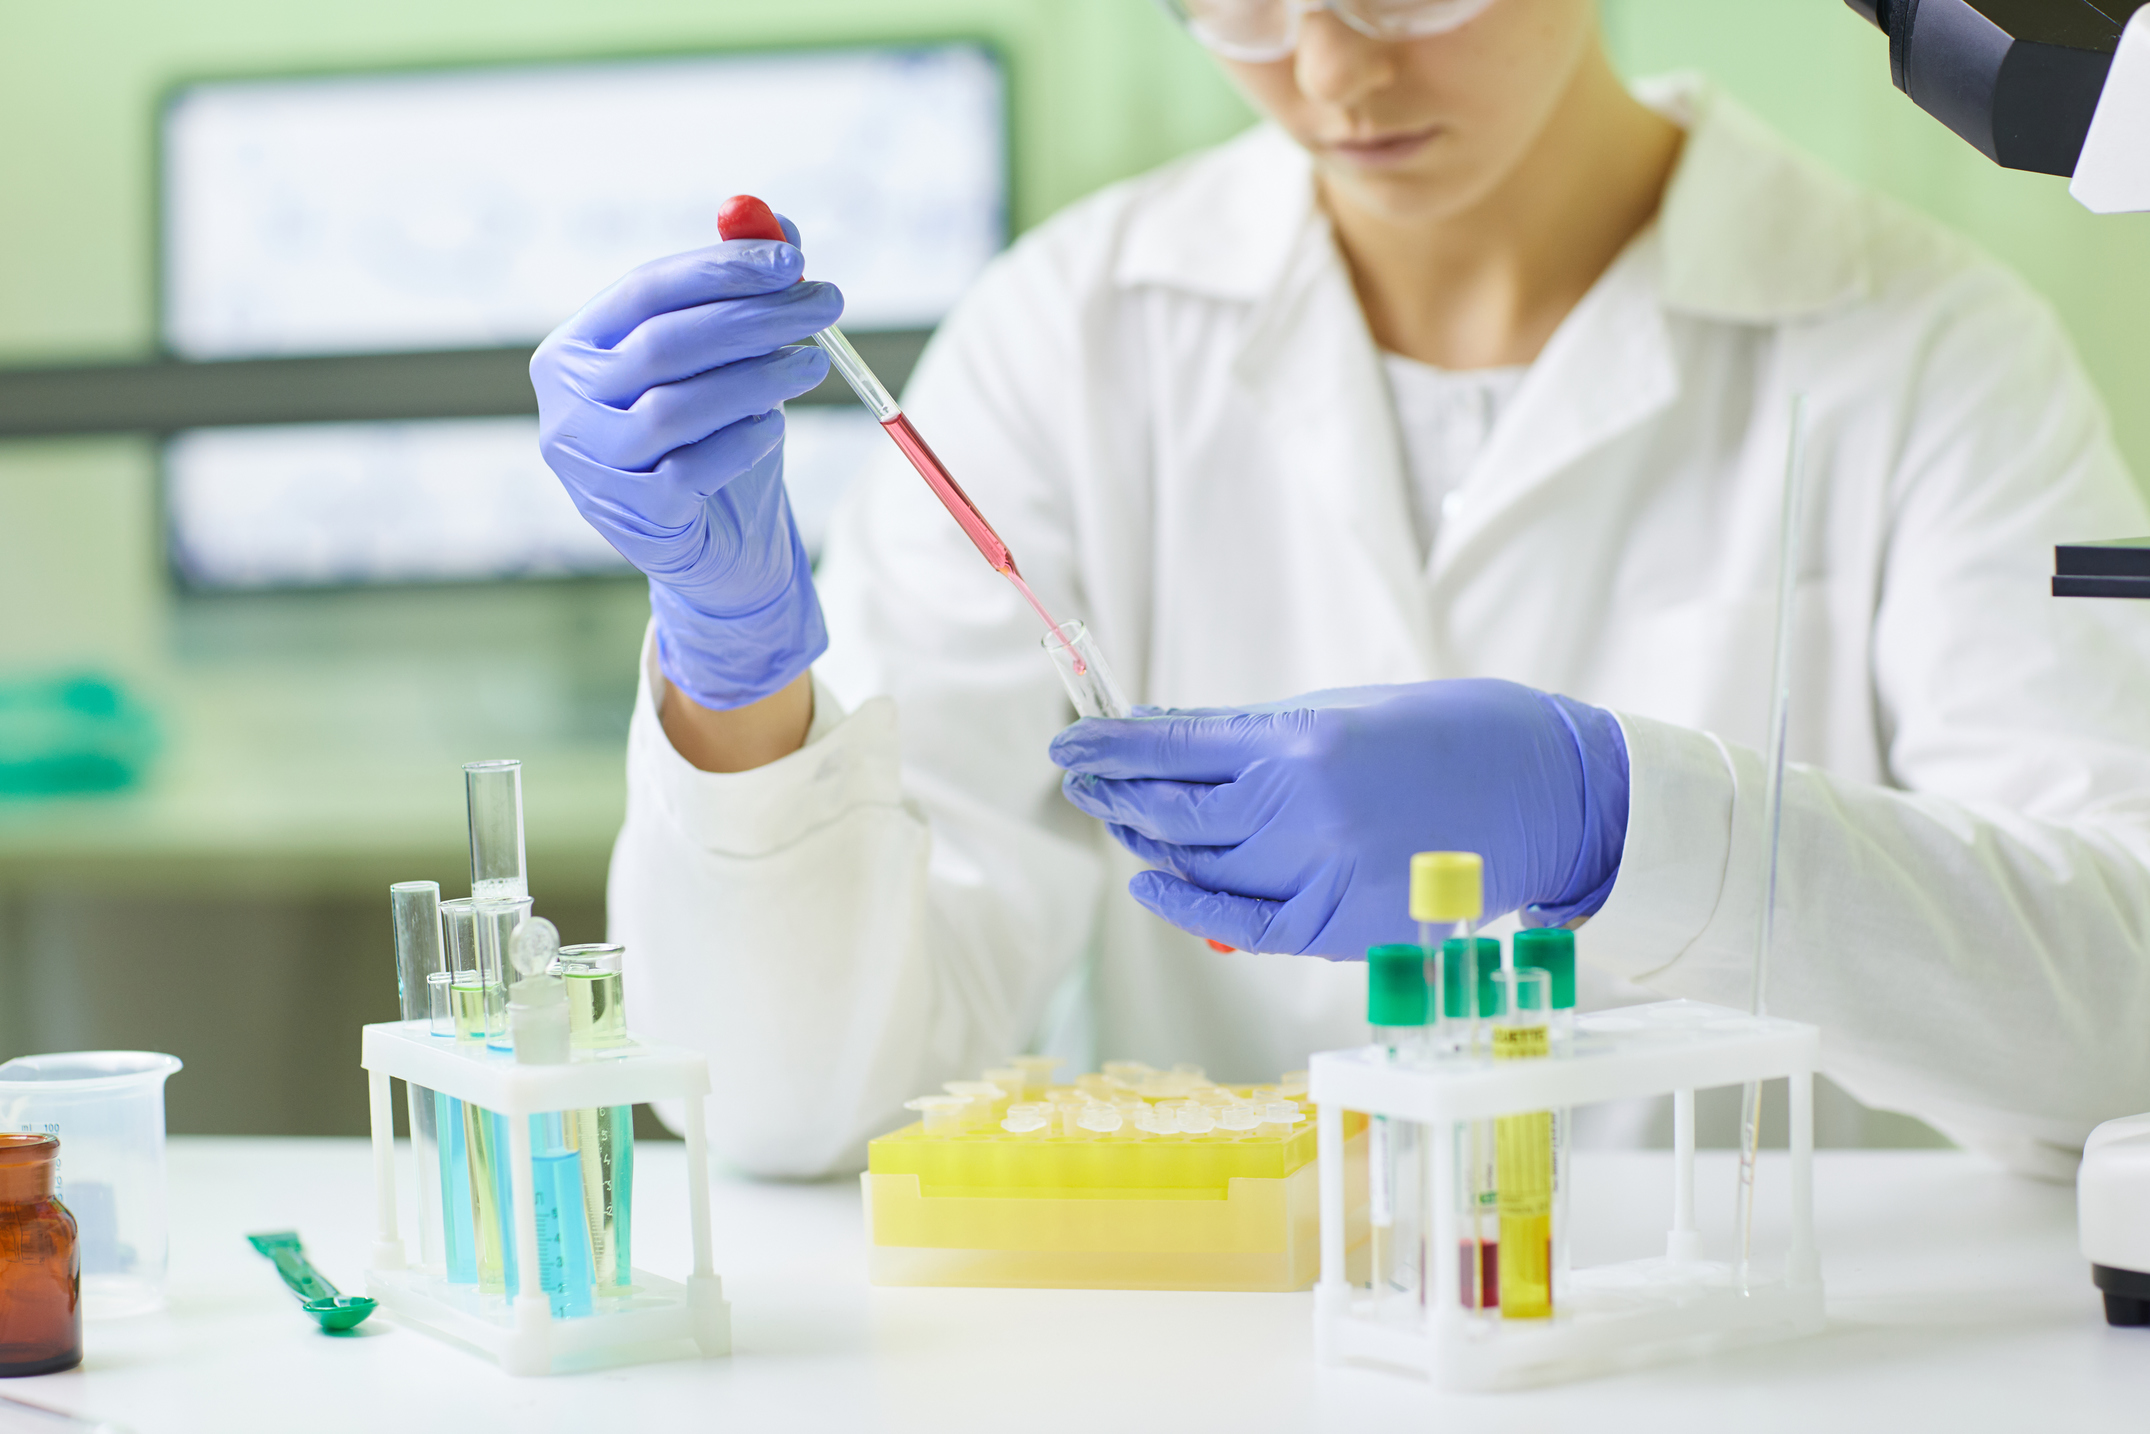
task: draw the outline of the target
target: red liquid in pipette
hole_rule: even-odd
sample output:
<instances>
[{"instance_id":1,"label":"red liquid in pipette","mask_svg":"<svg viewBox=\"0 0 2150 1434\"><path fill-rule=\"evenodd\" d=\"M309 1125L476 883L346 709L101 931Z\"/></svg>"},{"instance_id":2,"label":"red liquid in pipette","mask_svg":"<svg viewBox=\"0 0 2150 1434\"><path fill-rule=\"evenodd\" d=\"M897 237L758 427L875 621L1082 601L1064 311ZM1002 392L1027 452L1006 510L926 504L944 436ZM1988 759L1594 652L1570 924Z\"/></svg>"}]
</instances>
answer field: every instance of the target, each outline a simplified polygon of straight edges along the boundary
<instances>
[{"instance_id":1,"label":"red liquid in pipette","mask_svg":"<svg viewBox=\"0 0 2150 1434\"><path fill-rule=\"evenodd\" d=\"M1060 624L1044 608L1021 575L1008 548L903 414L898 413L882 425L996 572L1008 578L1069 652L1076 675L1086 673L1086 663L1062 634ZM781 226L766 203L751 195L734 195L723 202L718 215L719 234L724 240L747 239L789 242Z\"/></svg>"},{"instance_id":2,"label":"red liquid in pipette","mask_svg":"<svg viewBox=\"0 0 2150 1434\"><path fill-rule=\"evenodd\" d=\"M987 561L997 571L1010 580L1055 636L1061 636L1061 626L1044 607L1019 572L1010 550L908 420L901 412L881 425L929 485ZM1079 676L1087 671L1082 657L1070 651L1074 670Z\"/></svg>"}]
</instances>

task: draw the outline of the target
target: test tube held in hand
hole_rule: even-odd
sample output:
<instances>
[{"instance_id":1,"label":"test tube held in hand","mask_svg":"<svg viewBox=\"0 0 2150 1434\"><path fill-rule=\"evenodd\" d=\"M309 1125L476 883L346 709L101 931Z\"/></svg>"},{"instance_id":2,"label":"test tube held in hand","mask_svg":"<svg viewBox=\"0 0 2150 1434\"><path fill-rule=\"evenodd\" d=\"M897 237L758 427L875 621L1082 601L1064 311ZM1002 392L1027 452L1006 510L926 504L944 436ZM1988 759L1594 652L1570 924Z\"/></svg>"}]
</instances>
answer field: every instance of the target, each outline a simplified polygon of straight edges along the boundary
<instances>
[{"instance_id":1,"label":"test tube held in hand","mask_svg":"<svg viewBox=\"0 0 2150 1434\"><path fill-rule=\"evenodd\" d=\"M1053 661L1078 717L1126 718L1131 708L1090 632L1081 620L1072 620L1057 627L1040 643Z\"/></svg>"}]
</instances>

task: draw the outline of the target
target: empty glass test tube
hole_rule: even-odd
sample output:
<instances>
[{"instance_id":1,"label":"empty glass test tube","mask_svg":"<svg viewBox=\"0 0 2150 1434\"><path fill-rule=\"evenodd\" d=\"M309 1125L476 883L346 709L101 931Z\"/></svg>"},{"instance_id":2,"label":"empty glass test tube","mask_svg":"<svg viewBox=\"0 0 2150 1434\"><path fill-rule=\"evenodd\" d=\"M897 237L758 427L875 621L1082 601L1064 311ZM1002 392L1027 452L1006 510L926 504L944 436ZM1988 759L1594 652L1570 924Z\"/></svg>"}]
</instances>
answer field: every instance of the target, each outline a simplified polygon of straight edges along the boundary
<instances>
[{"instance_id":1,"label":"empty glass test tube","mask_svg":"<svg viewBox=\"0 0 2150 1434\"><path fill-rule=\"evenodd\" d=\"M1368 1205L1371 1236L1371 1282L1376 1301L1416 1315L1426 1289L1427 1245L1423 1224L1426 1148L1424 1128L1418 1122L1378 1113L1370 1117L1368 1129ZM1429 1003L1424 950L1416 944L1377 945L1368 951L1368 1017L1374 1043L1390 1065L1411 1065L1423 1062Z\"/></svg>"},{"instance_id":2,"label":"empty glass test tube","mask_svg":"<svg viewBox=\"0 0 2150 1434\"><path fill-rule=\"evenodd\" d=\"M486 1037L484 980L478 964L475 901L468 897L445 900L439 905L443 928L446 967L451 974L450 993L451 1017L456 1038L463 1041L482 1040Z\"/></svg>"},{"instance_id":3,"label":"empty glass test tube","mask_svg":"<svg viewBox=\"0 0 2150 1434\"><path fill-rule=\"evenodd\" d=\"M1040 642L1053 661L1078 717L1124 718L1129 715L1130 705L1085 623L1073 619L1054 629Z\"/></svg>"},{"instance_id":4,"label":"empty glass test tube","mask_svg":"<svg viewBox=\"0 0 2150 1434\"><path fill-rule=\"evenodd\" d=\"M428 975L428 1023L431 1034L436 1037L452 1038L456 1035L452 999L453 971L441 970Z\"/></svg>"},{"instance_id":5,"label":"empty glass test tube","mask_svg":"<svg viewBox=\"0 0 2150 1434\"><path fill-rule=\"evenodd\" d=\"M394 883L390 888L401 1016L406 1021L429 1019L427 977L443 968L439 886L435 881Z\"/></svg>"},{"instance_id":6,"label":"empty glass test tube","mask_svg":"<svg viewBox=\"0 0 2150 1434\"><path fill-rule=\"evenodd\" d=\"M443 954L438 883L431 881L394 883L390 888L401 1019L422 1022L431 1031L434 978L443 975ZM435 1095L429 1088L407 1084L408 1116L419 1173L421 1262L429 1267L445 1259L442 1247L443 1213L440 1205L439 1136Z\"/></svg>"},{"instance_id":7,"label":"empty glass test tube","mask_svg":"<svg viewBox=\"0 0 2150 1434\"><path fill-rule=\"evenodd\" d=\"M526 899L530 893L526 873L520 761L511 759L498 759L464 764L473 899Z\"/></svg>"},{"instance_id":8,"label":"empty glass test tube","mask_svg":"<svg viewBox=\"0 0 2150 1434\"><path fill-rule=\"evenodd\" d=\"M474 899L475 952L478 978L482 991L484 1034L489 1049L512 1050L506 1018L507 977L509 970L508 952L516 928L531 916L532 901L527 896L519 899Z\"/></svg>"}]
</instances>

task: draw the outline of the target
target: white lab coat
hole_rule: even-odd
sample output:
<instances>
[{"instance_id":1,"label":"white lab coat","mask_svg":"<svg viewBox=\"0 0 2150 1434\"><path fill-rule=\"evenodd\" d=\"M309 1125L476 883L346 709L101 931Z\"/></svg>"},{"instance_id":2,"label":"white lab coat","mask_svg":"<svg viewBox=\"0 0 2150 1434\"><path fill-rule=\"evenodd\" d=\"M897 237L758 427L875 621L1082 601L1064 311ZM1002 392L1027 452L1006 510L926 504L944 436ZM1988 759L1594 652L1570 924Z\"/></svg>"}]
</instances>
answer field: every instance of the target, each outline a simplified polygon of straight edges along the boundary
<instances>
[{"instance_id":1,"label":"white lab coat","mask_svg":"<svg viewBox=\"0 0 2150 1434\"><path fill-rule=\"evenodd\" d=\"M1664 994L1745 1005L1764 865L1761 815L1781 492L1792 395L1806 393L1811 496L1799 593L1779 938L1769 1008L1823 1027L1826 1070L1859 1096L2049 1169L2100 1119L2150 1107L2150 610L2046 595L2053 543L2150 532L2096 399L2050 312L2006 272L1931 224L1820 171L1707 90L1673 83L1648 94L1691 131L1658 219L1631 243L1548 342L1444 515L1430 562L1415 547L1400 446L1378 357L1295 145L1268 128L1080 202L1005 254L940 329L906 403L1055 611L1087 617L1135 701L1180 705L1249 703L1327 687L1497 675L1613 708L1630 744L1631 808L1617 888L1578 940L1586 965ZM611 868L612 929L628 946L630 1006L643 1033L707 1050L718 1089L711 1138L746 1169L800 1175L853 1166L909 1098L1026 1046L1064 976L1094 958L1087 996L1103 1056L1202 1063L1217 1078L1262 1079L1364 1037L1363 968L1292 956L1217 953L1138 908L1123 889L1137 865L1061 797L1045 744L1070 715L1030 615L892 450L862 480L834 523L819 582L832 636L807 747L748 774L701 774L672 750L652 709L648 652L629 745L629 810Z\"/></svg>"}]
</instances>

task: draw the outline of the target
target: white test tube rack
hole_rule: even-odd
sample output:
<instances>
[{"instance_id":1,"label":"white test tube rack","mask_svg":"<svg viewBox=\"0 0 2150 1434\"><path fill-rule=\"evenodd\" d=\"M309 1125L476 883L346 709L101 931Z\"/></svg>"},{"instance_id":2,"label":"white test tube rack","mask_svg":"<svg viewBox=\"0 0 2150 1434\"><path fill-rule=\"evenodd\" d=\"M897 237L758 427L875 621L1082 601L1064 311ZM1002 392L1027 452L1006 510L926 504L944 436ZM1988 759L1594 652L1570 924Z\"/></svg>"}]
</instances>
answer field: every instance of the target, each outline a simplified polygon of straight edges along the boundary
<instances>
[{"instance_id":1,"label":"white test tube rack","mask_svg":"<svg viewBox=\"0 0 2150 1434\"><path fill-rule=\"evenodd\" d=\"M1390 1064L1377 1046L1318 1054L1310 1062L1310 1094L1318 1106L1322 1269L1315 1300L1317 1357L1325 1364L1367 1363L1423 1374L1443 1389L1476 1390L1529 1387L1818 1332L1823 1326L1823 1287L1812 1222L1812 1080L1820 1049L1817 1028L1696 1002L1674 1001L1582 1015L1573 1037L1546 1059L1501 1061L1453 1057L1419 1068ZM1503 1320L1497 1310L1469 1312L1438 1285L1423 1316L1397 1320L1392 1305L1351 1282L1346 1273L1344 1111L1423 1122L1437 1149L1461 1122L1669 1093L1675 1097L1673 1216L1665 1257L1571 1271L1549 1319ZM1735 1263L1706 1260L1694 1220L1694 1090L1776 1078L1789 1079L1789 1232L1782 1261L1767 1280L1745 1279ZM1429 1233L1432 1251L1455 1251L1462 1236L1453 1198L1443 1194L1453 1168L1437 1160Z\"/></svg>"},{"instance_id":2,"label":"white test tube rack","mask_svg":"<svg viewBox=\"0 0 2150 1434\"><path fill-rule=\"evenodd\" d=\"M525 1065L479 1044L435 1038L422 1020L364 1026L362 1064L368 1072L378 1225L366 1290L402 1323L484 1354L511 1374L532 1375L634 1362L727 1355L731 1347L729 1306L713 1267L704 1107L710 1089L705 1056L688 1050L640 1043L588 1054L563 1065ZM684 1100L692 1269L683 1284L634 1269L631 1294L599 1299L590 1315L556 1320L537 1276L539 1259L529 1118L536 1114L637 1104L660 1099ZM519 1291L512 1299L448 1281L442 1269L411 1266L398 1230L398 1188L392 1078L482 1107L507 1118Z\"/></svg>"}]
</instances>

